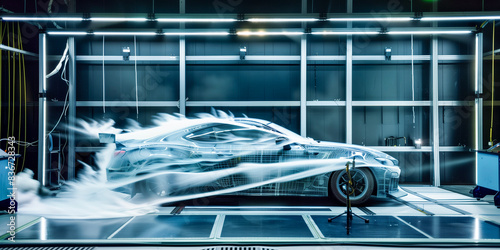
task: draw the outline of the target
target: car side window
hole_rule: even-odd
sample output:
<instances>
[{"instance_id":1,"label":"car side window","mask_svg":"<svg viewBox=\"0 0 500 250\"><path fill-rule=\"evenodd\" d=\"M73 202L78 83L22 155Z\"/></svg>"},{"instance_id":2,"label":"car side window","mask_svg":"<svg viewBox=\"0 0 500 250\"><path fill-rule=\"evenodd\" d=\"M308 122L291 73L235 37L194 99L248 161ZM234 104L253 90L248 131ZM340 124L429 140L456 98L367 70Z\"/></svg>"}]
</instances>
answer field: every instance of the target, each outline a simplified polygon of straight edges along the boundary
<instances>
[{"instance_id":1,"label":"car side window","mask_svg":"<svg viewBox=\"0 0 500 250\"><path fill-rule=\"evenodd\" d=\"M213 126L201 129L188 134L185 138L192 141L201 142L234 143L239 143L247 141L258 141L264 139L269 139L277 137L273 134L265 131L232 125L226 124L219 125Z\"/></svg>"}]
</instances>

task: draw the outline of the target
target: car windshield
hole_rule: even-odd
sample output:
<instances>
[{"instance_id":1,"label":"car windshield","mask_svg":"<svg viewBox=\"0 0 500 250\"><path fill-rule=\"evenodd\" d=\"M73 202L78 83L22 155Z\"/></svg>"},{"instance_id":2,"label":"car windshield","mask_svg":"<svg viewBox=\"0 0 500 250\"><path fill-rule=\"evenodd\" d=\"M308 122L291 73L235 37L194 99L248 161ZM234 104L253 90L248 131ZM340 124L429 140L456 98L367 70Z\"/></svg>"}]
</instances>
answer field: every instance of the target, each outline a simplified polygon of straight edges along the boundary
<instances>
[{"instance_id":1,"label":"car windshield","mask_svg":"<svg viewBox=\"0 0 500 250\"><path fill-rule=\"evenodd\" d=\"M250 125L256 126L260 128L264 129L285 135L289 139L293 141L300 142L298 141L303 141L306 139L299 135L281 126L271 122L267 122L258 120L249 120L244 119L240 120L236 120L239 122Z\"/></svg>"}]
</instances>

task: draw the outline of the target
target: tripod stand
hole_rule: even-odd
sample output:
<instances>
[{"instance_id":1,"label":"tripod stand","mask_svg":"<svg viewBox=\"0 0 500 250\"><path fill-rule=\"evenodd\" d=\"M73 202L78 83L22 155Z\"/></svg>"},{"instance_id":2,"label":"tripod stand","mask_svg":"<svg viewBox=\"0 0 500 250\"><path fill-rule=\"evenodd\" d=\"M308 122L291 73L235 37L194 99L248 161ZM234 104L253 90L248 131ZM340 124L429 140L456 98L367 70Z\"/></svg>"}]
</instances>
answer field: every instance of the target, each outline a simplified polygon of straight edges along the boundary
<instances>
[{"instance_id":1,"label":"tripod stand","mask_svg":"<svg viewBox=\"0 0 500 250\"><path fill-rule=\"evenodd\" d=\"M365 221L365 223L369 223L369 219L364 218L352 212L351 204L350 199L350 194L355 191L354 190L352 186L352 180L349 166L350 162L346 162L346 173L348 177L348 181L343 184L345 184L346 200L346 211L341 214L338 215L330 218L328 218L328 222L330 222L335 219L341 217L342 215L346 215L347 221L346 229L347 231L347 235L349 235L350 234L351 224L354 216ZM355 166L355 158L353 158L352 166L353 170Z\"/></svg>"}]
</instances>

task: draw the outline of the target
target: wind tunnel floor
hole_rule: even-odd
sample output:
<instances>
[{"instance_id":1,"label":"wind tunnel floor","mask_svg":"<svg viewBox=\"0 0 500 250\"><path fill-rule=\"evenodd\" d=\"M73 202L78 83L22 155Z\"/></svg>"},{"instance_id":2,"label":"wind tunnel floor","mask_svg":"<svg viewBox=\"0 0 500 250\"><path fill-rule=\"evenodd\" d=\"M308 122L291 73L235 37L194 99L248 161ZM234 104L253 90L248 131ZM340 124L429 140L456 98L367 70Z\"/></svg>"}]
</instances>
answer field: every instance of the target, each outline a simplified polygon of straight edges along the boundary
<instances>
[{"instance_id":1,"label":"wind tunnel floor","mask_svg":"<svg viewBox=\"0 0 500 250\"><path fill-rule=\"evenodd\" d=\"M56 244L60 243L85 244L112 244L145 243L179 244L188 242L194 244L314 244L345 243L385 243L468 244L473 243L500 244L500 211L488 199L479 201L469 196L434 187L422 186L402 186L409 195L401 198L372 199L365 207L353 207L353 212L369 219L369 224L354 217L350 235L346 234L346 216L328 222L328 218L344 212L346 207L340 206L218 206L195 206L161 207L157 213L134 217L106 219L54 219L18 214L15 244L7 241L7 234L2 235L5 245L28 244ZM0 230L8 231L9 215L4 213L0 218Z\"/></svg>"}]
</instances>

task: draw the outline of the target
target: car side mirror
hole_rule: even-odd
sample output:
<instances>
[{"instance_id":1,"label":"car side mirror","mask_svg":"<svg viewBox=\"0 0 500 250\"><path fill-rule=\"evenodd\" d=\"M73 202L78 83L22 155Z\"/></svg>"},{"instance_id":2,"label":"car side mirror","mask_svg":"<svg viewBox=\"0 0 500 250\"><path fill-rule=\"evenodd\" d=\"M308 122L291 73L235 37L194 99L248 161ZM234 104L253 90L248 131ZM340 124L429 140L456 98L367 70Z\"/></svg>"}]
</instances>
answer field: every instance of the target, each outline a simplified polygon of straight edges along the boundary
<instances>
[{"instance_id":1,"label":"car side mirror","mask_svg":"<svg viewBox=\"0 0 500 250\"><path fill-rule=\"evenodd\" d=\"M292 145L288 144L283 146L283 150L287 151L290 150L291 150L291 146Z\"/></svg>"}]
</instances>

